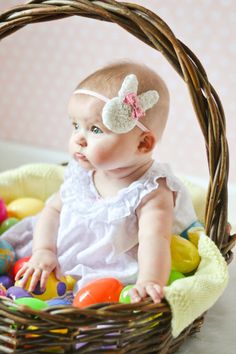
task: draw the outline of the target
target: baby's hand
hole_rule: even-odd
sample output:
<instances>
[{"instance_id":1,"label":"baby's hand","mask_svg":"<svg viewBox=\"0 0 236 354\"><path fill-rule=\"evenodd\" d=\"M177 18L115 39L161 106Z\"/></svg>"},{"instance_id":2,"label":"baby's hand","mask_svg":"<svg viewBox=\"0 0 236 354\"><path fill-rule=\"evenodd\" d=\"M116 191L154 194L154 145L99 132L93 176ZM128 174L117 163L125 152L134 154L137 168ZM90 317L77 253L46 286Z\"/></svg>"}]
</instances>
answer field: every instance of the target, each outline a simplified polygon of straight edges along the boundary
<instances>
[{"instance_id":1,"label":"baby's hand","mask_svg":"<svg viewBox=\"0 0 236 354\"><path fill-rule=\"evenodd\" d=\"M15 280L20 280L19 285L25 287L26 283L31 275L31 279L30 284L28 289L31 293L35 288L40 279L40 287L43 291L46 287L46 284L49 276L52 271L55 270L55 274L58 279L61 277L59 265L56 254L49 250L45 249L35 250L29 261L25 263L20 270L16 274Z\"/></svg>"},{"instance_id":2,"label":"baby's hand","mask_svg":"<svg viewBox=\"0 0 236 354\"><path fill-rule=\"evenodd\" d=\"M143 299L149 295L152 299L154 303L159 303L163 297L164 296L162 287L157 283L153 282L147 282L138 282L133 288L129 290L129 294L131 298L131 302L134 303L139 302Z\"/></svg>"}]
</instances>

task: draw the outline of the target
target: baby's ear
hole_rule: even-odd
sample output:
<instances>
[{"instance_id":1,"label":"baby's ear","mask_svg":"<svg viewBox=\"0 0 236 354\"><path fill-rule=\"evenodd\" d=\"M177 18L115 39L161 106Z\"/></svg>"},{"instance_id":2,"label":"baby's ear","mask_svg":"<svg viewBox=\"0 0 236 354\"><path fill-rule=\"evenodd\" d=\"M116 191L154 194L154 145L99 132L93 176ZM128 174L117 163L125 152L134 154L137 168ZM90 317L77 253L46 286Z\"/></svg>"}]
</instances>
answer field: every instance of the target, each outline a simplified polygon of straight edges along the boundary
<instances>
[{"instance_id":1,"label":"baby's ear","mask_svg":"<svg viewBox=\"0 0 236 354\"><path fill-rule=\"evenodd\" d=\"M152 132L143 132L140 138L140 141L138 147L138 151L141 153L147 153L151 152L154 148L156 143L156 139Z\"/></svg>"}]
</instances>

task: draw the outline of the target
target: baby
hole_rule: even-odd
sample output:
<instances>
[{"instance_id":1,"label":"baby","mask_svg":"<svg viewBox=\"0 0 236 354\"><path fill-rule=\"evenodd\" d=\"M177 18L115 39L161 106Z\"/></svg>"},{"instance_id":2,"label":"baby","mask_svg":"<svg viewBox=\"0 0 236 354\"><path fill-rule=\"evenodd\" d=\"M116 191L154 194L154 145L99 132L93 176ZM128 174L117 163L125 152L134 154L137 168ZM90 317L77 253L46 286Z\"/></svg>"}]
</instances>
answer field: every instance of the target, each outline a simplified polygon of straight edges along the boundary
<instances>
[{"instance_id":1,"label":"baby","mask_svg":"<svg viewBox=\"0 0 236 354\"><path fill-rule=\"evenodd\" d=\"M173 174L168 165L156 162L152 157L154 148L161 138L167 121L169 106L169 95L166 85L156 73L144 65L128 62L119 62L105 67L89 76L80 83L70 98L68 109L73 129L69 142L70 161L65 174L65 179L59 192L50 199L39 216L33 229L29 231L32 235L32 257L17 274L16 279L20 279L23 288L31 275L30 292L34 289L39 280L43 289L49 275L53 270L58 278L62 274L69 274L77 279L77 290L93 279L104 277L116 277L125 284L136 284L130 292L132 302L138 302L148 296L155 302L160 302L163 296L163 288L167 283L171 267L170 246L171 234L181 233L197 219L189 196L184 186ZM26 247L31 247L29 242Z\"/></svg>"}]
</instances>

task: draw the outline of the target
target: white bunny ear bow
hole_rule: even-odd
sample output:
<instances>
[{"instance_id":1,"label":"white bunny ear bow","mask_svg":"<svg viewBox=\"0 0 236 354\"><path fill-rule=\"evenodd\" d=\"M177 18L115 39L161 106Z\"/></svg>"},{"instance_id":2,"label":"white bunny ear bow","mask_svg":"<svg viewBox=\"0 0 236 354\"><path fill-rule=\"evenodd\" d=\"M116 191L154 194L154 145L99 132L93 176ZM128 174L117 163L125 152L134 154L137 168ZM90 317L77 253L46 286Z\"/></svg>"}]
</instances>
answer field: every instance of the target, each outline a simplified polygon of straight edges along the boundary
<instances>
[{"instance_id":1,"label":"white bunny ear bow","mask_svg":"<svg viewBox=\"0 0 236 354\"><path fill-rule=\"evenodd\" d=\"M126 133L133 129L137 125L141 130L146 131L150 131L138 120L144 116L146 111L154 106L157 102L159 98L159 93L155 90L150 90L139 95L137 95L138 87L138 81L136 75L131 74L126 76L118 93L118 96L110 99L96 92L90 90L84 89L79 89L73 92L76 94L86 94L97 98L105 102L102 113L102 119L103 123L108 129L117 134Z\"/></svg>"}]
</instances>

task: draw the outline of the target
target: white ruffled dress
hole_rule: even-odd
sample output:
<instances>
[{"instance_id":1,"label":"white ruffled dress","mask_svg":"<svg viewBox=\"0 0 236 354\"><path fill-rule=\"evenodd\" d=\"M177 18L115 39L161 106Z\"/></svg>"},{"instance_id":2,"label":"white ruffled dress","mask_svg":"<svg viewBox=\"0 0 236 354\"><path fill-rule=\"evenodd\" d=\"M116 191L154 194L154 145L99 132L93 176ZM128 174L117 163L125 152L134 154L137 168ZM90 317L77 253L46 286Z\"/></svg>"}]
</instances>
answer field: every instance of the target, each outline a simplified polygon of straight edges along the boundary
<instances>
[{"instance_id":1,"label":"white ruffled dress","mask_svg":"<svg viewBox=\"0 0 236 354\"><path fill-rule=\"evenodd\" d=\"M60 193L63 205L57 242L58 254L62 272L79 278L77 285L78 290L89 281L103 277L116 277L125 284L135 283L138 271L137 255L138 241L138 223L136 210L143 198L158 187L158 179L165 176L168 187L176 194L174 216L173 233L180 233L197 220L191 199L185 187L171 171L169 166L155 161L149 169L142 177L125 188L121 189L115 197L102 199L96 190L93 180L93 171L87 171L80 167L73 159L69 164L65 176L65 180L61 187Z\"/></svg>"},{"instance_id":2,"label":"white ruffled dress","mask_svg":"<svg viewBox=\"0 0 236 354\"><path fill-rule=\"evenodd\" d=\"M138 241L138 223L136 210L143 198L158 187L158 179L165 176L168 187L176 194L174 213L173 233L178 234L185 230L197 220L191 199L186 188L182 183L171 171L169 166L155 161L149 169L142 177L125 188L121 189L115 197L103 199L99 195L93 183L93 171L88 172L79 166L76 161L71 160L65 174L65 179L60 190L61 198L63 203L57 242L58 257L61 268L63 274L75 276L78 280L76 291L88 282L101 277L116 277L125 284L135 283L138 271L137 255ZM1 238L7 240L14 248L17 259L32 255L32 246L33 230L38 217L27 217L4 233Z\"/></svg>"}]
</instances>

